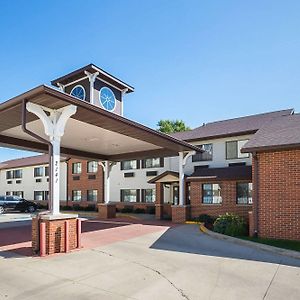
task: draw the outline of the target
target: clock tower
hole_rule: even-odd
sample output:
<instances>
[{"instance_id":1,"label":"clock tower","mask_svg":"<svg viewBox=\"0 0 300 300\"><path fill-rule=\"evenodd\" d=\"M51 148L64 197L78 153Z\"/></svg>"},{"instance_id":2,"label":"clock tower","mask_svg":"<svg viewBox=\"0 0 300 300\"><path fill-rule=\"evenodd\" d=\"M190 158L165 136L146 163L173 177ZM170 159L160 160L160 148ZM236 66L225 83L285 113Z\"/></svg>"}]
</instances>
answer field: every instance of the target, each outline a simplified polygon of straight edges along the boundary
<instances>
[{"instance_id":1,"label":"clock tower","mask_svg":"<svg viewBox=\"0 0 300 300\"><path fill-rule=\"evenodd\" d=\"M64 92L82 100L90 103L115 114L123 115L123 96L134 91L134 88L117 78L106 72L100 68L90 63L89 65L74 71L66 75L52 81L51 84L59 88Z\"/></svg>"}]
</instances>

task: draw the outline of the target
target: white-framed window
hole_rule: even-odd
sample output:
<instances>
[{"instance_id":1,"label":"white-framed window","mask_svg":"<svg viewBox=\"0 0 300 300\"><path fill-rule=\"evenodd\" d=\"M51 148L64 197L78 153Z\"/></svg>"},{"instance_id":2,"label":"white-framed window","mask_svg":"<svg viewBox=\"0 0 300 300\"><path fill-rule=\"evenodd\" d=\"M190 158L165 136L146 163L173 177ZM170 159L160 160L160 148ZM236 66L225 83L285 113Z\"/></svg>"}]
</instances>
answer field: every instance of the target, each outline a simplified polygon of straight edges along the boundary
<instances>
[{"instance_id":1,"label":"white-framed window","mask_svg":"<svg viewBox=\"0 0 300 300\"><path fill-rule=\"evenodd\" d=\"M34 177L42 177L44 173L44 168L42 167L35 167L34 170Z\"/></svg>"},{"instance_id":2,"label":"white-framed window","mask_svg":"<svg viewBox=\"0 0 300 300\"><path fill-rule=\"evenodd\" d=\"M226 158L227 160L234 159L245 158L249 157L249 153L241 153L241 148L249 141L247 140L239 140L237 141L227 141L226 144Z\"/></svg>"},{"instance_id":3,"label":"white-framed window","mask_svg":"<svg viewBox=\"0 0 300 300\"><path fill-rule=\"evenodd\" d=\"M72 174L81 174L82 170L82 163L80 162L75 162L77 163L73 163L72 166Z\"/></svg>"},{"instance_id":4,"label":"white-framed window","mask_svg":"<svg viewBox=\"0 0 300 300\"><path fill-rule=\"evenodd\" d=\"M98 191L96 190L88 190L87 193L87 201L96 202L97 202L97 197Z\"/></svg>"},{"instance_id":5,"label":"white-framed window","mask_svg":"<svg viewBox=\"0 0 300 300\"><path fill-rule=\"evenodd\" d=\"M236 193L237 197L236 202L238 204L252 204L252 183L238 182L236 186Z\"/></svg>"},{"instance_id":6,"label":"white-framed window","mask_svg":"<svg viewBox=\"0 0 300 300\"><path fill-rule=\"evenodd\" d=\"M22 178L22 169L16 169L18 170L14 170L6 171L6 179L13 179Z\"/></svg>"},{"instance_id":7,"label":"white-framed window","mask_svg":"<svg viewBox=\"0 0 300 300\"><path fill-rule=\"evenodd\" d=\"M211 161L213 158L213 144L211 143L207 144L205 144L199 145L197 146L205 152L198 152L194 155L192 157L192 162L205 161Z\"/></svg>"},{"instance_id":8,"label":"white-framed window","mask_svg":"<svg viewBox=\"0 0 300 300\"><path fill-rule=\"evenodd\" d=\"M142 167L145 168L156 168L163 167L164 165L164 159L162 158L148 158L150 159L146 159L142 160Z\"/></svg>"},{"instance_id":9,"label":"white-framed window","mask_svg":"<svg viewBox=\"0 0 300 300\"><path fill-rule=\"evenodd\" d=\"M202 203L205 204L220 204L222 203L221 188L220 184L215 184L207 183L202 185Z\"/></svg>"},{"instance_id":10,"label":"white-framed window","mask_svg":"<svg viewBox=\"0 0 300 300\"><path fill-rule=\"evenodd\" d=\"M44 191L34 191L34 200L39 201L45 200L44 199Z\"/></svg>"},{"instance_id":11,"label":"white-framed window","mask_svg":"<svg viewBox=\"0 0 300 300\"><path fill-rule=\"evenodd\" d=\"M138 194L139 190L133 189L122 189L121 192L121 202L138 202Z\"/></svg>"},{"instance_id":12,"label":"white-framed window","mask_svg":"<svg viewBox=\"0 0 300 300\"><path fill-rule=\"evenodd\" d=\"M87 164L87 172L90 173L96 173L98 170L98 162L96 161L89 161Z\"/></svg>"},{"instance_id":13,"label":"white-framed window","mask_svg":"<svg viewBox=\"0 0 300 300\"><path fill-rule=\"evenodd\" d=\"M82 199L82 194L81 190L73 190L72 193L72 201L81 201Z\"/></svg>"},{"instance_id":14,"label":"white-framed window","mask_svg":"<svg viewBox=\"0 0 300 300\"><path fill-rule=\"evenodd\" d=\"M76 85L71 91L70 95L71 95L79 99L84 100L86 99L86 93L85 88L81 85Z\"/></svg>"},{"instance_id":15,"label":"white-framed window","mask_svg":"<svg viewBox=\"0 0 300 300\"><path fill-rule=\"evenodd\" d=\"M129 160L127 161L122 161L121 164L121 170L126 170L137 169L137 160Z\"/></svg>"}]
</instances>

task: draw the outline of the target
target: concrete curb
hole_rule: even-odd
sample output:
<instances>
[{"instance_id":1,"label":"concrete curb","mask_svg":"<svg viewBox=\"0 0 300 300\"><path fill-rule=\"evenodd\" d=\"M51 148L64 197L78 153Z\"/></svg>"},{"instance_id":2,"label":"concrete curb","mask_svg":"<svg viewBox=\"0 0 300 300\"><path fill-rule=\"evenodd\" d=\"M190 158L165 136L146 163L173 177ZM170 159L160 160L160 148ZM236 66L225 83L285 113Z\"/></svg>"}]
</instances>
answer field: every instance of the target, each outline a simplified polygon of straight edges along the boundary
<instances>
[{"instance_id":1,"label":"concrete curb","mask_svg":"<svg viewBox=\"0 0 300 300\"><path fill-rule=\"evenodd\" d=\"M252 248L261 250L271 252L275 254L287 256L293 258L300 259L300 252L295 251L276 247L259 243L254 242L237 238L225 235L208 230L202 223L200 226L200 230L204 233L215 238L232 242L240 245L252 247ZM204 226L205 230L202 230Z\"/></svg>"}]
</instances>

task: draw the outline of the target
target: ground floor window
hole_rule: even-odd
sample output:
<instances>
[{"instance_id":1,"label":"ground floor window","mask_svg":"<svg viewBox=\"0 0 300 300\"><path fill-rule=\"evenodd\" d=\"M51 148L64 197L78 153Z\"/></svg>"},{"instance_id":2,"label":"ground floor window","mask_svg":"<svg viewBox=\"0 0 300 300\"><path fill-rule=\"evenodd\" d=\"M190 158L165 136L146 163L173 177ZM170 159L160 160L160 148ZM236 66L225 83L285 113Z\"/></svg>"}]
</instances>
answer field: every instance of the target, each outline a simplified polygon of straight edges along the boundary
<instances>
[{"instance_id":1,"label":"ground floor window","mask_svg":"<svg viewBox=\"0 0 300 300\"><path fill-rule=\"evenodd\" d=\"M202 203L207 204L220 204L222 203L221 190L220 184L203 184L202 187Z\"/></svg>"},{"instance_id":2,"label":"ground floor window","mask_svg":"<svg viewBox=\"0 0 300 300\"><path fill-rule=\"evenodd\" d=\"M237 204L252 204L252 183L237 183L236 192L237 198L236 200Z\"/></svg>"},{"instance_id":3,"label":"ground floor window","mask_svg":"<svg viewBox=\"0 0 300 300\"><path fill-rule=\"evenodd\" d=\"M99 191L95 190L88 190L87 193L87 201L96 202L97 200L97 192Z\"/></svg>"},{"instance_id":4,"label":"ground floor window","mask_svg":"<svg viewBox=\"0 0 300 300\"><path fill-rule=\"evenodd\" d=\"M142 202L151 203L155 202L155 189L143 189L142 192Z\"/></svg>"},{"instance_id":5,"label":"ground floor window","mask_svg":"<svg viewBox=\"0 0 300 300\"><path fill-rule=\"evenodd\" d=\"M121 202L139 202L139 190L133 189L125 189L121 190Z\"/></svg>"},{"instance_id":6,"label":"ground floor window","mask_svg":"<svg viewBox=\"0 0 300 300\"><path fill-rule=\"evenodd\" d=\"M44 199L44 191L34 191L34 200L39 201L45 200Z\"/></svg>"},{"instance_id":7,"label":"ground floor window","mask_svg":"<svg viewBox=\"0 0 300 300\"><path fill-rule=\"evenodd\" d=\"M81 201L82 199L82 195L81 190L73 190L72 193L72 201Z\"/></svg>"},{"instance_id":8,"label":"ground floor window","mask_svg":"<svg viewBox=\"0 0 300 300\"><path fill-rule=\"evenodd\" d=\"M10 195L21 197L19 198L23 198L24 196L24 192L22 191L14 191L10 192L12 191L7 191L6 194L6 196L12 196Z\"/></svg>"}]
</instances>

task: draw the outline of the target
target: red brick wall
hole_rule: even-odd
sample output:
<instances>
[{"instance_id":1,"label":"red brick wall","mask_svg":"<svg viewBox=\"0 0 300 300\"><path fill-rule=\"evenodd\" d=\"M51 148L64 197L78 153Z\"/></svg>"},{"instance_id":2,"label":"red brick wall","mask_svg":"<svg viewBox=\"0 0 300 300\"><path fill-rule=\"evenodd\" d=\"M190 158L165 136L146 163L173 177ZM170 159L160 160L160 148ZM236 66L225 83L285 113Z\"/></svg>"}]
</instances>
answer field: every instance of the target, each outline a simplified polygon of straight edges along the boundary
<instances>
[{"instance_id":1,"label":"red brick wall","mask_svg":"<svg viewBox=\"0 0 300 300\"><path fill-rule=\"evenodd\" d=\"M68 205L74 205L87 206L96 202L90 202L92 201L87 202L87 190L98 190L97 195L98 199L97 200L98 203L103 203L104 196L103 177L103 168L98 165L98 173L87 173L87 165L88 161L84 160L74 159L70 159L68 162L68 184L67 188L68 196ZM82 202L72 202L72 190L82 190ZM82 174L72 174L72 164L76 162L82 162ZM96 179L88 179L88 175L96 175ZM81 180L73 180L74 176L79 176Z\"/></svg>"},{"instance_id":2,"label":"red brick wall","mask_svg":"<svg viewBox=\"0 0 300 300\"><path fill-rule=\"evenodd\" d=\"M258 170L256 168L254 172L258 171L258 205L259 210L258 223L258 232L259 236L264 237L283 239L300 240L300 150L291 150L287 151L283 151L260 153L257 154L258 162Z\"/></svg>"},{"instance_id":3,"label":"red brick wall","mask_svg":"<svg viewBox=\"0 0 300 300\"><path fill-rule=\"evenodd\" d=\"M248 212L252 210L252 205L246 205L236 204L236 185L237 181L210 181L199 181L191 182L190 197L191 213L191 217L197 217L202 214L207 214L211 216L217 217L221 214L230 213L234 213L242 217L248 222ZM202 204L202 183L220 183L221 187L222 204ZM237 182L242 182L241 180Z\"/></svg>"}]
</instances>

